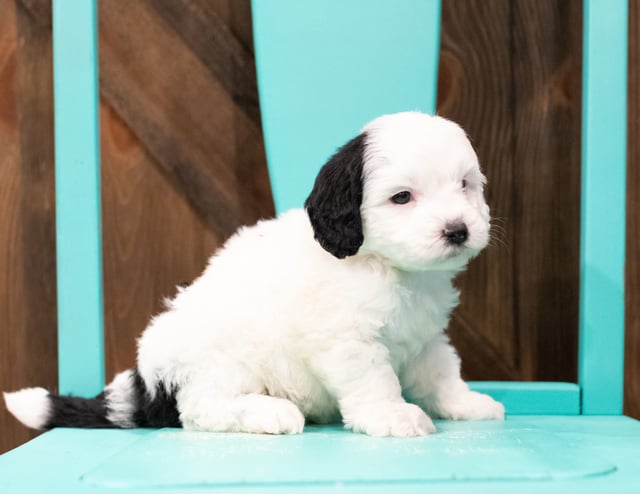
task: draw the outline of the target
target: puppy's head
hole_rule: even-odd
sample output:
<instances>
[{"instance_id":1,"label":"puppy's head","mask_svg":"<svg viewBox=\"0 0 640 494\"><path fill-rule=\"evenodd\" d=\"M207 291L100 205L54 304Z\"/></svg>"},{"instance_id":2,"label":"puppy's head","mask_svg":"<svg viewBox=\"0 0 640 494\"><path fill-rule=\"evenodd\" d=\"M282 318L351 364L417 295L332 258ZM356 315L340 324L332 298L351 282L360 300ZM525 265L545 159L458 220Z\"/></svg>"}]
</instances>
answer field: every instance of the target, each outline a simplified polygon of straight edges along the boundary
<instances>
[{"instance_id":1,"label":"puppy's head","mask_svg":"<svg viewBox=\"0 0 640 494\"><path fill-rule=\"evenodd\" d=\"M305 204L316 238L323 248L338 258L359 254L376 254L396 268L407 270L445 269L450 270L462 269L489 241L489 209L483 197L484 177L479 168L477 157L463 130L456 124L443 118L415 112L406 112L379 117L369 123L358 136L339 149L321 170L310 195Z\"/></svg>"}]
</instances>

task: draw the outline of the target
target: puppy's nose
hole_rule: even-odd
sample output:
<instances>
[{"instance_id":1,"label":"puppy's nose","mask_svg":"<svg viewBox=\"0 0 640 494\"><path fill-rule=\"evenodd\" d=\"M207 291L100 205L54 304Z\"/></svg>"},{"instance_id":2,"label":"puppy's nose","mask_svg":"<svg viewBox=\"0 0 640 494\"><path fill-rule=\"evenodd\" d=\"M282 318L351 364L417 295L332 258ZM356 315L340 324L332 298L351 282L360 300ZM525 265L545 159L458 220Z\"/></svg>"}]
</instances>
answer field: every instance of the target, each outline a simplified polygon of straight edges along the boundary
<instances>
[{"instance_id":1,"label":"puppy's nose","mask_svg":"<svg viewBox=\"0 0 640 494\"><path fill-rule=\"evenodd\" d=\"M468 230L466 224L459 222L461 223L451 223L446 225L443 231L443 235L446 239L448 243L456 245L460 245L464 243L468 238Z\"/></svg>"}]
</instances>

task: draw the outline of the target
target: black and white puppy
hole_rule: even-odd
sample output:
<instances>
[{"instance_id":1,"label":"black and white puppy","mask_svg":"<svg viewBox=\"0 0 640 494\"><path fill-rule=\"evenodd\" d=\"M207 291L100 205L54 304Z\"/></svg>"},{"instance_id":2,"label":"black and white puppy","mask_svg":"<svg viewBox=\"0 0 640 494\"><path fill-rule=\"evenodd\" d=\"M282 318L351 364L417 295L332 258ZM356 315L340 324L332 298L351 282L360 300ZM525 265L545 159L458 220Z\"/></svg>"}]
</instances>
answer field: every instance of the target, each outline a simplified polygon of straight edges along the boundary
<instances>
[{"instance_id":1,"label":"black and white puppy","mask_svg":"<svg viewBox=\"0 0 640 494\"><path fill-rule=\"evenodd\" d=\"M377 436L419 436L435 431L431 418L460 419L503 419L504 407L488 396L471 391L460 376L460 362L444 331L460 296L451 281L489 242L489 209L483 197L484 178L469 140L459 126L446 119L414 112L385 115L370 122L359 135L340 148L320 171L304 209L292 210L272 220L241 228L211 259L203 274L166 304L166 311L153 318L139 340L137 368L118 374L101 395L91 400L55 396L40 387L4 394L8 409L26 425L37 429L61 426L94 427L179 426L202 431L237 431L280 434L302 432L305 419L319 424L342 420L348 429Z\"/></svg>"}]
</instances>

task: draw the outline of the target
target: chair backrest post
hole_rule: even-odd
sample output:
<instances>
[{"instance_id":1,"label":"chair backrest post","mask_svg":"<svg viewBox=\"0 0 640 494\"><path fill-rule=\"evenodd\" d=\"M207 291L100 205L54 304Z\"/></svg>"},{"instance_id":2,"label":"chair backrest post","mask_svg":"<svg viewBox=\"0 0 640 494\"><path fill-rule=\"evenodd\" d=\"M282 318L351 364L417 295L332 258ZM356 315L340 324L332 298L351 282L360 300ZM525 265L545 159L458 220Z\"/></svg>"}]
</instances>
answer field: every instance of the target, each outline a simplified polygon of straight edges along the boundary
<instances>
[{"instance_id":1,"label":"chair backrest post","mask_svg":"<svg viewBox=\"0 0 640 494\"><path fill-rule=\"evenodd\" d=\"M397 2L382 0L333 0L311 1L287 0L252 0L252 13L259 93L269 170L275 205L278 212L301 206L311 189L318 170L339 147L357 134L365 123L382 114L410 110L435 112L440 30L440 0L404 0Z\"/></svg>"},{"instance_id":2,"label":"chair backrest post","mask_svg":"<svg viewBox=\"0 0 640 494\"><path fill-rule=\"evenodd\" d=\"M104 353L103 328L101 230L98 73L96 0L54 0L52 9L53 25L53 58L54 68L56 220L59 388L60 392L86 396L98 393L104 386Z\"/></svg>"},{"instance_id":3,"label":"chair backrest post","mask_svg":"<svg viewBox=\"0 0 640 494\"><path fill-rule=\"evenodd\" d=\"M582 414L621 414L623 402L624 354L624 270L625 248L626 135L627 48L628 12L627 0L585 0L584 7L582 138L581 253L580 267L581 277L580 310L579 380L582 390Z\"/></svg>"}]
</instances>

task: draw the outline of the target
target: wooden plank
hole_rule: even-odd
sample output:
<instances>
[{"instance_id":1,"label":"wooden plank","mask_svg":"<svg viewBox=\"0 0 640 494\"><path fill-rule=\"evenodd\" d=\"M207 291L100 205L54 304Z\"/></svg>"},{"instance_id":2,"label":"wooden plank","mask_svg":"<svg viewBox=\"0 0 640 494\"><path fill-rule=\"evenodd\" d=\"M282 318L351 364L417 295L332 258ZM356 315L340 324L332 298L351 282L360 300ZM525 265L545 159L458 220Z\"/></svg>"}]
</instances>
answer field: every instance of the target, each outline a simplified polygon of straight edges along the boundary
<instances>
[{"instance_id":1,"label":"wooden plank","mask_svg":"<svg viewBox=\"0 0 640 494\"><path fill-rule=\"evenodd\" d=\"M111 375L134 364L135 340L152 315L160 311L163 297L174 295L176 283L190 281L202 271L209 255L236 226L273 213L259 122L251 118L251 109L240 105L236 93L229 94L234 78L253 78L253 82L238 82L250 101L252 92L257 99L252 54L239 44L210 6L197 2L183 2L185 10L172 22L174 4L149 2L126 9L126 15L116 10L101 14L102 38L103 127L104 231L107 374ZM212 23L217 35L210 38L205 20ZM162 62L167 56L176 62L169 67ZM233 56L237 59L231 67L224 66ZM150 48L147 39L156 40L156 48ZM251 71L245 67L250 59ZM206 52L219 52L213 57Z\"/></svg>"},{"instance_id":2,"label":"wooden plank","mask_svg":"<svg viewBox=\"0 0 640 494\"><path fill-rule=\"evenodd\" d=\"M247 51L253 55L254 51L251 0L209 0L208 3L211 7L223 21L237 39Z\"/></svg>"},{"instance_id":3,"label":"wooden plank","mask_svg":"<svg viewBox=\"0 0 640 494\"><path fill-rule=\"evenodd\" d=\"M442 29L438 103L438 113L460 123L471 138L488 179L487 195L494 219L492 245L477 259L472 262L467 272L460 276L457 283L461 290L461 305L454 316L449 331L461 354L465 376L474 379L521 379L518 370L518 334L515 327L517 300L514 290L515 276L513 266L515 262L513 196L513 138L510 33L511 13L509 0L491 1L444 0L442 7Z\"/></svg>"},{"instance_id":4,"label":"wooden plank","mask_svg":"<svg viewBox=\"0 0 640 494\"><path fill-rule=\"evenodd\" d=\"M7 0L0 0L0 90L0 209L0 274L0 385L0 389L7 390L38 384L55 389L57 384L54 201L53 166L53 123L51 61L51 34L48 28L39 24L20 4ZM0 452L5 451L36 435L20 425L0 406Z\"/></svg>"},{"instance_id":5,"label":"wooden plank","mask_svg":"<svg viewBox=\"0 0 640 494\"><path fill-rule=\"evenodd\" d=\"M512 3L513 56L514 146L513 166L516 189L513 206L515 234L513 247L516 254L518 317L516 321L520 336L521 371L524 379L576 381L577 375L577 334L578 318L580 206L580 139L582 15L581 1L527 0Z\"/></svg>"},{"instance_id":6,"label":"wooden plank","mask_svg":"<svg viewBox=\"0 0 640 494\"><path fill-rule=\"evenodd\" d=\"M625 342L625 398L624 407L625 413L640 419L640 142L639 138L640 132L640 3L632 0L629 4L629 64L628 79L627 186L627 216L626 272L625 289L626 293L625 322L626 329Z\"/></svg>"},{"instance_id":7,"label":"wooden plank","mask_svg":"<svg viewBox=\"0 0 640 494\"><path fill-rule=\"evenodd\" d=\"M449 333L451 334L454 345L457 351L462 358L462 374L465 379L477 379L497 381L515 381L520 379L519 369L513 366L509 360L497 350L481 329L479 330L476 323L473 324L464 318L462 310L458 309L454 313L450 325Z\"/></svg>"},{"instance_id":8,"label":"wooden plank","mask_svg":"<svg viewBox=\"0 0 640 494\"><path fill-rule=\"evenodd\" d=\"M101 76L103 96L140 138L156 161L211 228L227 236L241 223L251 223L261 216L273 213L260 129L235 103L219 82L168 25L159 19L157 12L141 2L106 5L101 1L99 14L101 29Z\"/></svg>"},{"instance_id":9,"label":"wooden plank","mask_svg":"<svg viewBox=\"0 0 640 494\"><path fill-rule=\"evenodd\" d=\"M466 375L474 379L505 378L505 373L522 380L572 380L576 379L579 210L580 23L581 11L579 1L472 2L450 0L443 2L443 28L439 104L439 113L459 121L471 136L488 177L488 197L495 220L493 245L475 262L460 280L462 304L451 326L452 338L461 350ZM478 332L478 337L470 338L470 331Z\"/></svg>"},{"instance_id":10,"label":"wooden plank","mask_svg":"<svg viewBox=\"0 0 640 494\"><path fill-rule=\"evenodd\" d=\"M173 28L189 48L202 62L229 94L234 103L245 112L250 119L258 126L260 125L260 113L259 109L255 67L253 56L233 34L230 29L216 12L211 2L204 0L153 0L148 3L169 26Z\"/></svg>"},{"instance_id":11,"label":"wooden plank","mask_svg":"<svg viewBox=\"0 0 640 494\"><path fill-rule=\"evenodd\" d=\"M109 380L115 373L134 366L137 339L151 317L161 311L163 298L174 295L178 283L191 281L202 272L209 256L223 239L209 229L161 171L140 141L112 109L103 103L101 115L103 202L103 247L104 271L106 373Z\"/></svg>"}]
</instances>

